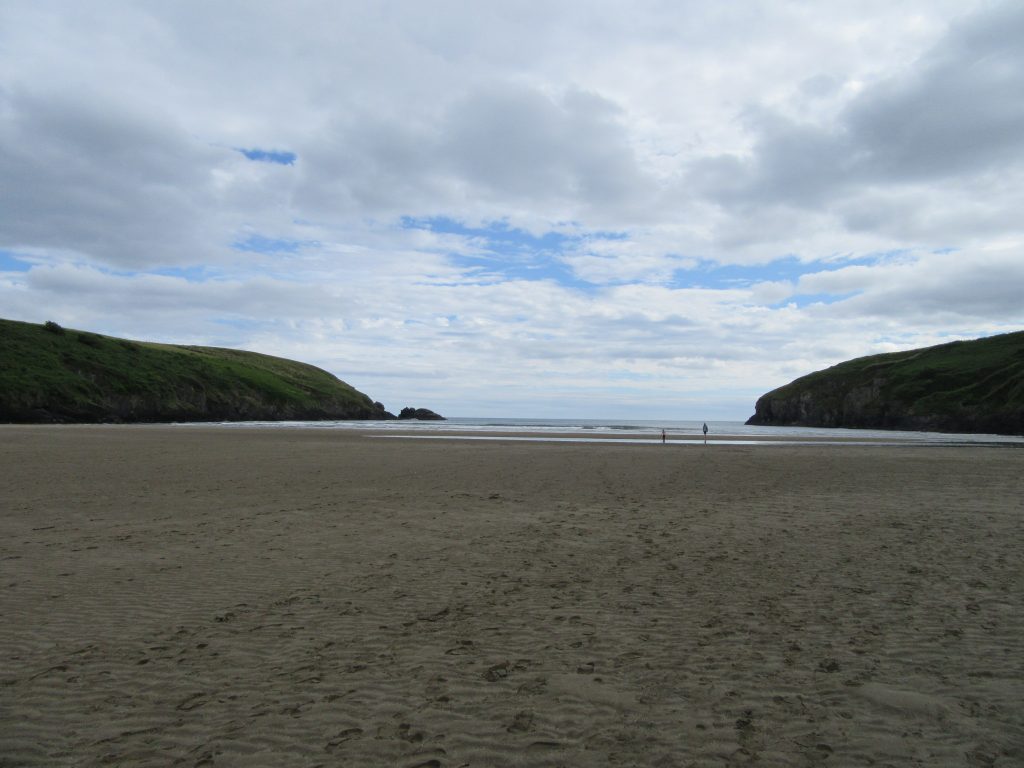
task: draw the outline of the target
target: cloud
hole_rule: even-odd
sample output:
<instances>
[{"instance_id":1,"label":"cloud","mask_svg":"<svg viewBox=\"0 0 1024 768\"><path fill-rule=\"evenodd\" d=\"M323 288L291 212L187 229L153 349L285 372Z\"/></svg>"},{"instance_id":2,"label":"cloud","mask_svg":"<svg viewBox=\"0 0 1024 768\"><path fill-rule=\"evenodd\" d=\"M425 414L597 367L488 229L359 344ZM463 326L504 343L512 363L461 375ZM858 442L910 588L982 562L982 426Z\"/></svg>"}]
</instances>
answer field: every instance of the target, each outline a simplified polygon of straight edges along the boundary
<instances>
[{"instance_id":1,"label":"cloud","mask_svg":"<svg viewBox=\"0 0 1024 768\"><path fill-rule=\"evenodd\" d=\"M936 181L954 175L983 173L1009 164L1019 168L1024 147L1024 103L1011 95L1024 89L1024 51L1019 41L1024 37L1024 8L1018 3L1002 3L973 16L954 21L947 36L923 56L917 67L905 76L884 81L853 103L845 117L850 132L852 152L864 154L860 162L871 180L894 180L899 182Z\"/></svg>"},{"instance_id":2,"label":"cloud","mask_svg":"<svg viewBox=\"0 0 1024 768\"><path fill-rule=\"evenodd\" d=\"M977 323L997 323L1019 316L1021 305L1021 289L1024 284L1024 248L1019 247L1008 250L988 252L923 254L913 259L872 267L851 267L824 274L809 274L800 279L800 288L811 292L854 293L852 297L835 305L835 310L843 315L860 317L867 321L873 317L898 318L908 323L929 324L942 317L946 323L970 324Z\"/></svg>"},{"instance_id":3,"label":"cloud","mask_svg":"<svg viewBox=\"0 0 1024 768\"><path fill-rule=\"evenodd\" d=\"M651 191L639 170L623 125L619 122L622 110L614 103L596 94L571 89L555 100L534 89L510 86L472 94L454 105L446 116L442 156L448 159L455 174L468 183L503 200L521 200L532 205L555 205L569 217L585 215L594 209L601 211L632 208L648 199Z\"/></svg>"},{"instance_id":4,"label":"cloud","mask_svg":"<svg viewBox=\"0 0 1024 768\"><path fill-rule=\"evenodd\" d=\"M224 151L194 143L175 125L117 103L105 103L66 93L44 94L0 89L0 175L6 180L0 187L0 236L9 247L30 246L74 251L115 264L185 263L216 257L216 243L209 238L220 214L221 193L217 173L230 173L230 162Z\"/></svg>"},{"instance_id":5,"label":"cloud","mask_svg":"<svg viewBox=\"0 0 1024 768\"><path fill-rule=\"evenodd\" d=\"M457 210L462 217L476 222L504 218L530 227L568 220L598 222L643 216L645 207L658 191L637 165L619 106L597 95L571 88L553 97L535 87L497 81L453 98L432 114L400 122L373 115L346 114L337 118L301 152L304 172L294 191L299 204L327 217L331 212L355 216L432 216Z\"/></svg>"},{"instance_id":6,"label":"cloud","mask_svg":"<svg viewBox=\"0 0 1024 768\"><path fill-rule=\"evenodd\" d=\"M579 278L593 284L654 283L671 283L677 271L695 267L698 260L663 251L661 242L646 243L641 235L627 238L604 238L598 237L584 238L575 249L567 249L560 258L568 265Z\"/></svg>"},{"instance_id":7,"label":"cloud","mask_svg":"<svg viewBox=\"0 0 1024 768\"><path fill-rule=\"evenodd\" d=\"M728 154L699 158L690 165L690 181L729 213L726 226L747 236L733 236L732 243L762 238L775 242L782 238L769 222L825 212L833 216L832 231L940 243L1017 227L1012 219L1021 197L1015 192L1024 173L1024 104L1010 95L1024 90L1024 52L1017 43L1024 33L1024 9L1012 2L986 8L975 15L953 20L947 33L910 68L861 88L831 120L801 120L778 108L753 104L744 111L743 122L753 139L750 155ZM1000 191L984 199L978 193L987 188ZM774 211L767 223L760 223L758 215ZM822 90L828 80L812 79Z\"/></svg>"},{"instance_id":8,"label":"cloud","mask_svg":"<svg viewBox=\"0 0 1024 768\"><path fill-rule=\"evenodd\" d=\"M858 0L848 4L657 2L624 5L569 2L339 4L310 0L287 6L258 0L239 8L199 2L54 2L0 6L0 315L135 337L251 348L322 364L388 404L412 401L450 413L622 409L653 414L711 403L743 418L758 394L802 373L857 355L1021 327L1024 189L1024 66L1024 12L1016 2Z\"/></svg>"}]
</instances>

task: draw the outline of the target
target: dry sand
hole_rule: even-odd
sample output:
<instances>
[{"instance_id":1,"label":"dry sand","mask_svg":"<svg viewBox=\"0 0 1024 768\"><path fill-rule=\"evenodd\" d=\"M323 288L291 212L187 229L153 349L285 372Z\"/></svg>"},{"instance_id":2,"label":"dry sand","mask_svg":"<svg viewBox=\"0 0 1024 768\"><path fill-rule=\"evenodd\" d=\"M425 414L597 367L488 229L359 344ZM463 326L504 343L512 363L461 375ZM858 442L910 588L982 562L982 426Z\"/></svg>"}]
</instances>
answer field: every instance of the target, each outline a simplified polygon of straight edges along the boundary
<instances>
[{"instance_id":1,"label":"dry sand","mask_svg":"<svg viewBox=\"0 0 1024 768\"><path fill-rule=\"evenodd\" d=\"M402 766L1019 766L1024 764L1024 450L1012 448L552 444L385 439L338 431L159 427L6 427L0 433L0 766Z\"/></svg>"}]
</instances>

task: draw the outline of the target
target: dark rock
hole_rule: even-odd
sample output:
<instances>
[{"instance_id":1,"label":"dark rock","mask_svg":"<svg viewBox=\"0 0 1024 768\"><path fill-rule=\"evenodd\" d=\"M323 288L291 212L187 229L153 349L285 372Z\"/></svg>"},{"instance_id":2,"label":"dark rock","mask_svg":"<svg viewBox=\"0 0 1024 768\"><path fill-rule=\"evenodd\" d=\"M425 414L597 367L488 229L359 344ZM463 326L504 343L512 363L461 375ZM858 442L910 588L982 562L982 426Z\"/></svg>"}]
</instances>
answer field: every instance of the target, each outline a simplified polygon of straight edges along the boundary
<instances>
[{"instance_id":1,"label":"dark rock","mask_svg":"<svg viewBox=\"0 0 1024 768\"><path fill-rule=\"evenodd\" d=\"M428 409L422 408L405 407L401 409L397 418L401 420L446 420L444 417Z\"/></svg>"},{"instance_id":2,"label":"dark rock","mask_svg":"<svg viewBox=\"0 0 1024 768\"><path fill-rule=\"evenodd\" d=\"M376 401L372 404L376 415L373 418L380 420L394 420L398 418L392 413L386 410L384 405L380 401Z\"/></svg>"}]
</instances>

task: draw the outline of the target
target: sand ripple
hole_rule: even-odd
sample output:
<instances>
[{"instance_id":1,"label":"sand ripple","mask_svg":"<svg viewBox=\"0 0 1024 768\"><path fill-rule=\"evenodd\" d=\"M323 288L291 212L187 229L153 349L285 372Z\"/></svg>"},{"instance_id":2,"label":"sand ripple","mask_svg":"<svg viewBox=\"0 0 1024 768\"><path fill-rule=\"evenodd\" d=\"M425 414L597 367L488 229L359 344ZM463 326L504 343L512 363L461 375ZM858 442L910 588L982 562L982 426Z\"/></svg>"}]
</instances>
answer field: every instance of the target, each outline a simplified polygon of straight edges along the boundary
<instances>
[{"instance_id":1,"label":"sand ripple","mask_svg":"<svg viewBox=\"0 0 1024 768\"><path fill-rule=\"evenodd\" d=\"M210 430L4 428L0 561L0 767L19 766L507 766L938 765L1005 766L1024 764L1023 452L1008 449L720 448L709 452L645 446L402 443L303 432L218 432Z\"/></svg>"}]
</instances>

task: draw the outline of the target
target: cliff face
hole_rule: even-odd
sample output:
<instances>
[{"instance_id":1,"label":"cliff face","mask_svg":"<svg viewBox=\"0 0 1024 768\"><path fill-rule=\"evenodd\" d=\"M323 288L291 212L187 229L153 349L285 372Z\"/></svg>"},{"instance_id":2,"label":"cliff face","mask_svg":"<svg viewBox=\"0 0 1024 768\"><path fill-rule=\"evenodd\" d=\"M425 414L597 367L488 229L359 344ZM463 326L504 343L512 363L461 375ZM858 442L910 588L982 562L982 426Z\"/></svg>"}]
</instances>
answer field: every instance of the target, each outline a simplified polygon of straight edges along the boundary
<instances>
[{"instance_id":1,"label":"cliff face","mask_svg":"<svg viewBox=\"0 0 1024 768\"><path fill-rule=\"evenodd\" d=\"M746 423L754 425L863 428L1024 435L1024 331L970 341L956 342L928 348L856 359L803 377L762 396L756 403L754 415Z\"/></svg>"},{"instance_id":2,"label":"cliff face","mask_svg":"<svg viewBox=\"0 0 1024 768\"><path fill-rule=\"evenodd\" d=\"M20 403L11 397L0 400L0 423L135 423L248 421L300 421L385 419L392 416L371 406L324 399L308 405L265 398L258 392L221 393L210 396L201 390L175 392L171 397L160 395L127 395L108 393L97 393L86 401L64 402L57 400L23 399Z\"/></svg>"},{"instance_id":3,"label":"cliff face","mask_svg":"<svg viewBox=\"0 0 1024 768\"><path fill-rule=\"evenodd\" d=\"M143 343L66 329L52 323L43 326L0 319L0 422L42 423L51 422L130 422L361 419L393 418L382 406L322 369L285 359L238 350Z\"/></svg>"}]
</instances>

